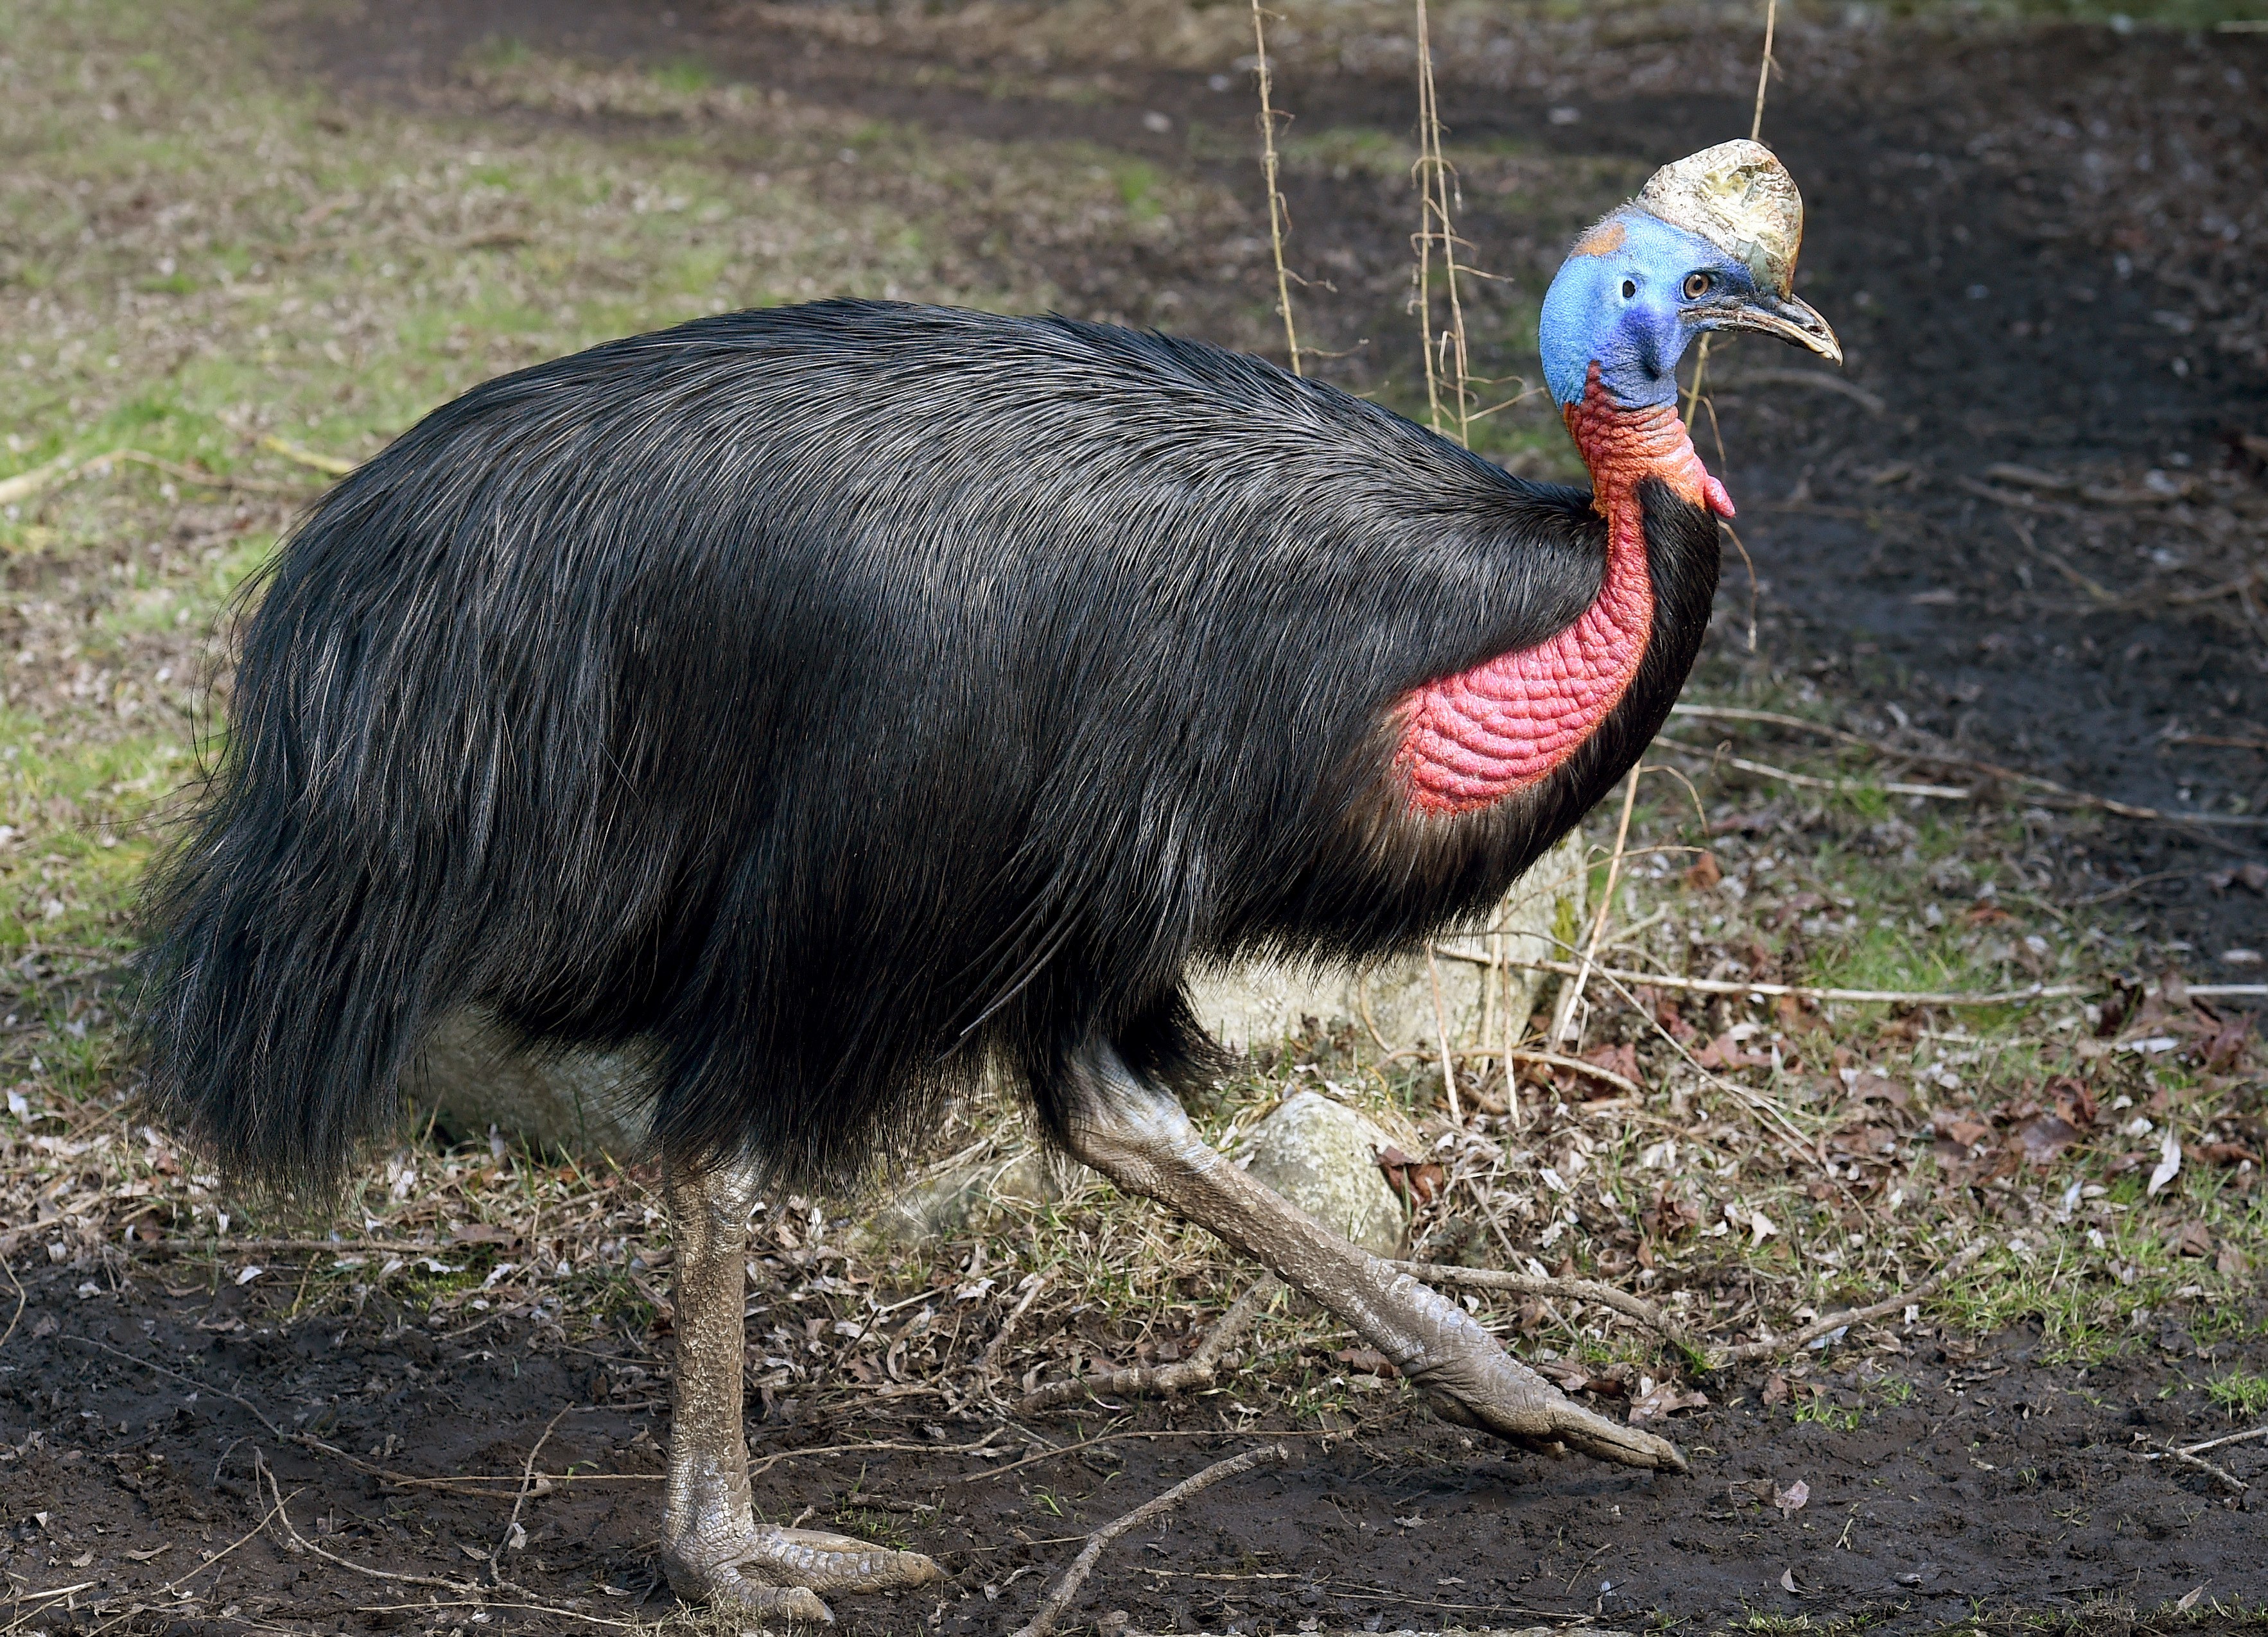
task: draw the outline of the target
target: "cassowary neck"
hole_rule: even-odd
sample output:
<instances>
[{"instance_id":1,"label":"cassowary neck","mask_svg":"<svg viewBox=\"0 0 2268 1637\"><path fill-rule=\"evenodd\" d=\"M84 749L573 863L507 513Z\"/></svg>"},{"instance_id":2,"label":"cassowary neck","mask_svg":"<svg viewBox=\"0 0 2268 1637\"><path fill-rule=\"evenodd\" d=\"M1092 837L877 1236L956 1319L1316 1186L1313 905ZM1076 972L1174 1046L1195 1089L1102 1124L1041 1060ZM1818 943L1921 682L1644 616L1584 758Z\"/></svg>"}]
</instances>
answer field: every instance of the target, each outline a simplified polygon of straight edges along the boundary
<instances>
[{"instance_id":1,"label":"cassowary neck","mask_svg":"<svg viewBox=\"0 0 2268 1637\"><path fill-rule=\"evenodd\" d=\"M1404 729L1397 759L1414 811L1447 817L1485 809L1546 777L1582 744L1621 701L1645 656L1653 625L1654 597L1637 485L1653 476L1690 503L1730 518L1734 508L1721 484L1704 468L1673 404L1624 409L1605 393L1594 363L1583 399L1564 409L1565 421L1594 480L1594 505L1609 525L1607 558L1598 596L1574 624L1541 644L1508 653L1415 691L1405 703Z\"/></svg>"}]
</instances>

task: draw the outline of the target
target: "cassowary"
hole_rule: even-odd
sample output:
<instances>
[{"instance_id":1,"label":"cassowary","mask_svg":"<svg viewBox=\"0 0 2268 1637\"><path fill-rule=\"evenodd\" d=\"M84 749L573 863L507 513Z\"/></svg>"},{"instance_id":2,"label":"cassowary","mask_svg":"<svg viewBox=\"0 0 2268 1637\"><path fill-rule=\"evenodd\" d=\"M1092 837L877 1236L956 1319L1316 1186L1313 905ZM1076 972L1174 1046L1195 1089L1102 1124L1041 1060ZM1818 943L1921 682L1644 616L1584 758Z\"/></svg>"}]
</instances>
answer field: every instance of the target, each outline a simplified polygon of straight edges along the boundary
<instances>
[{"instance_id":1,"label":"cassowary","mask_svg":"<svg viewBox=\"0 0 2268 1637\"><path fill-rule=\"evenodd\" d=\"M678 1353L663 1553L678 1591L792 1617L828 1618L821 1595L917 1585L939 1573L927 1558L753 1519L741 1417L743 1244L758 1183L838 1177L906 1139L990 1064L1021 1089L1050 1138L1128 1191L1161 1200L1344 1317L1448 1419L1528 1447L1680 1470L1672 1443L1577 1407L1503 1352L1460 1308L1347 1244L1201 1144L1174 1095L1214 1061L1182 987L1189 965L1250 954L1374 959L1487 907L1633 763L1680 690L1709 620L1726 498L1675 415L1675 366L1697 332L1757 329L1840 358L1830 327L1790 290L1800 200L1768 150L1734 142L1671 165L1577 242L1542 312L1546 380L1594 480L1591 491L1525 481L1370 402L1209 345L1088 324L849 300L708 318L496 378L436 411L331 491L280 550L245 625L225 752L149 899L144 1017L151 1097L239 1173L320 1192L394 1116L397 1085L437 1017L477 1003L529 1044L643 1053L675 1245Z\"/></svg>"}]
</instances>

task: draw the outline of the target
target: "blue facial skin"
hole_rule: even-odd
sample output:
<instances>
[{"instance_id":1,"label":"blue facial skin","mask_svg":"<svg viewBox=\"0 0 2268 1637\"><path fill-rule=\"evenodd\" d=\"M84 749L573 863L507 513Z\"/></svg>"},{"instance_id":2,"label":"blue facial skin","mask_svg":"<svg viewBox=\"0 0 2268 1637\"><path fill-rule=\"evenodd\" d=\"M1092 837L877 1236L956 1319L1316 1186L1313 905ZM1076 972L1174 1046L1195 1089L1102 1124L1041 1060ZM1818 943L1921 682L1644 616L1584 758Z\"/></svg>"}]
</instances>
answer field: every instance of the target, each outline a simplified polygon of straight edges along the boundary
<instances>
[{"instance_id":1,"label":"blue facial skin","mask_svg":"<svg viewBox=\"0 0 2268 1637\"><path fill-rule=\"evenodd\" d=\"M1564 407L1583 398L1591 363L1599 363L1602 386L1616 403L1628 409L1675 401L1675 369L1690 340L1703 330L1728 327L1739 305L1761 295L1749 268L1709 242L1632 207L1625 207L1584 237L1587 244L1616 224L1624 230L1621 242L1604 254L1572 253L1556 275L1543 304L1539 334L1545 378L1554 400Z\"/></svg>"}]
</instances>

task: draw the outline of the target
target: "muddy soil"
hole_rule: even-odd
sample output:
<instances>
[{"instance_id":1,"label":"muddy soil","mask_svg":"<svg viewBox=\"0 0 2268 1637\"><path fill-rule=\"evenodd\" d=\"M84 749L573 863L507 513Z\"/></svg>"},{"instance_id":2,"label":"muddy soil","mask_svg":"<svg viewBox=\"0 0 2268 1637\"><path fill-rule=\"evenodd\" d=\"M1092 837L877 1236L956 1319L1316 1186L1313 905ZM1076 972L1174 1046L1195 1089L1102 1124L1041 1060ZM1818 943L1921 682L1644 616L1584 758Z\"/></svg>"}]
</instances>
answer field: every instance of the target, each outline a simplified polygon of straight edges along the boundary
<instances>
[{"instance_id":1,"label":"muddy soil","mask_svg":"<svg viewBox=\"0 0 2268 1637\"><path fill-rule=\"evenodd\" d=\"M953 1576L940 1591L837 1603L848 1629L988 1633L1017 1626L1086 1533L1220 1456L1282 1435L1292 1462L1214 1490L1113 1548L1071 1618L1154 1632L1517 1626L1588 1614L1613 1626L1670 1616L1710 1630L1762 1614L1869 1619L1886 1631L1933 1631L1976 1616L2158 1608L2200 1586L2226 1606L2268 1600L2267 1444L2235 1444L2212 1456L2249 1493L2231 1497L2210 1475L2138 1457L2144 1441L2213 1436L2228 1423L2192 1384L2234 1366L2268 1367L2268 1344L2224 1345L2205 1358L2175 1329L2130 1361L2087 1371L2042 1365L2021 1334L1977 1347L1913 1332L1880 1376L1822 1362L1784 1398L1764 1369L1707 1380L1711 1405L1671 1423L1694 1468L1679 1479L1505 1453L1429 1420L1391 1385L1360 1401L1377 1407L1336 1431L1282 1428L1227 1389L1185 1406L1137 1406L1133 1435L1048 1455L1124 1418L1063 1418L996 1435L991 1459L959 1450L999 1423L947 1413L941 1393L779 1403L751 1433L762 1513L853 1531L930 1552ZM615 1353L561 1348L540 1326L438 1337L401 1313L289 1322L289 1267L247 1292L174 1266L141 1266L126 1291L81 1291L63 1269L34 1282L0 1393L0 1486L10 1530L0 1553L10 1586L80 1589L10 1610L26 1630L198 1633L443 1628L465 1621L510 1530L522 1473L534 1471L596 1474L528 1497L516 1513L526 1540L501 1565L524 1594L490 1594L489 1630L563 1630L568 1609L606 1619L657 1618L674 1606L654 1560L666 1429L666 1345L628 1337ZM288 1551L263 1469L311 1551ZM399 1578L359 1575L320 1553ZM798 1448L854 1447L774 1461Z\"/></svg>"},{"instance_id":2,"label":"muddy soil","mask_svg":"<svg viewBox=\"0 0 2268 1637\"><path fill-rule=\"evenodd\" d=\"M2208 827L2115 822L2049 841L2061 897L2119 892L2132 925L2194 979L2257 976L2215 966L2221 951L2263 943L2268 901L2228 879L2268 850L2268 334L2259 321L2257 199L2268 136L2268 39L2052 28L2020 33L1791 35L1766 128L1808 197L1804 289L1838 325L1859 399L1758 377L1805 362L1752 341L1720 356L1718 425L1696 434L1739 498L1760 585L1756 655L1745 650L1749 584L1732 567L1704 678L1813 688L1906 734L2133 804L2257 820ZM453 63L491 37L600 62L703 61L718 74L946 134L1027 142L1084 139L1251 194L1245 80L1116 63L1105 73L1001 60L993 76L772 26L762 10L497 4L401 5L299 36L298 65L348 94L464 107L447 95ZM1299 297L1325 374L1366 391L1405 368L1410 213L1403 179L1307 168L1288 181L1297 261L1329 277ZM1460 82L1450 61L1441 105L1455 138L1645 165L1749 128L1748 94L1632 93L1592 63L1548 64L1543 92ZM1266 348L1264 267L1223 271L1217 246L1185 239L1101 256L1072 241L1023 246L1079 313ZM1411 102L1404 76L1292 64L1279 90L1300 129L1408 133ZM1482 257L1535 299L1560 252L1565 224L1537 220L1533 199L1471 193L1462 223ZM1481 371L1517 369L1516 348L1484 337ZM1989 473L2020 466L2063 484L2043 489ZM884 185L849 172L823 184L854 192Z\"/></svg>"}]
</instances>

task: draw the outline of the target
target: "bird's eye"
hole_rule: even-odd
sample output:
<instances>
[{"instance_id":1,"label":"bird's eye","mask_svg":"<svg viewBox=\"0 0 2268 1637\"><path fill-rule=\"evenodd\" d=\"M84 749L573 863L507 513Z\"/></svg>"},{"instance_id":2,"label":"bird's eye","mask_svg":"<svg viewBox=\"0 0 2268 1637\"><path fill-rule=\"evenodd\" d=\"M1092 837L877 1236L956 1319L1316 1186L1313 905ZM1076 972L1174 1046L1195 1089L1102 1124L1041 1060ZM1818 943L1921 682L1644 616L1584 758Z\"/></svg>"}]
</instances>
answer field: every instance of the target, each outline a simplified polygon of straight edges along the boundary
<instances>
[{"instance_id":1,"label":"bird's eye","mask_svg":"<svg viewBox=\"0 0 2268 1637\"><path fill-rule=\"evenodd\" d=\"M1633 298L1638 290L1634 281L1625 277L1621 285L1621 294L1624 299L1628 300Z\"/></svg>"},{"instance_id":2,"label":"bird's eye","mask_svg":"<svg viewBox=\"0 0 2268 1637\"><path fill-rule=\"evenodd\" d=\"M1714 282L1711 275L1703 271L1696 271L1688 275L1683 284L1683 296L1690 300L1697 299L1708 292Z\"/></svg>"}]
</instances>

